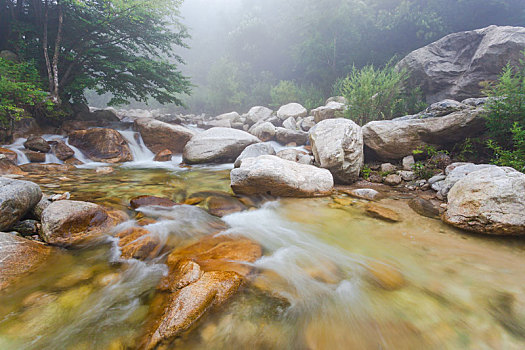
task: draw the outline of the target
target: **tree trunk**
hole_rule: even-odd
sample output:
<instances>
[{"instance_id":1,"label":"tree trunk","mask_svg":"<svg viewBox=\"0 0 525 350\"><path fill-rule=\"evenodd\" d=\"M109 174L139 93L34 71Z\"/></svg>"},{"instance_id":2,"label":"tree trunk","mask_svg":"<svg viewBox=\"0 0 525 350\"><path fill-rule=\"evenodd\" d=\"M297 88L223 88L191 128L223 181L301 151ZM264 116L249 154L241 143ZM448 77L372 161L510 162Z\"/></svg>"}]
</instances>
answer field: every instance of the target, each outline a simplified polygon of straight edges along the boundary
<instances>
[{"instance_id":1,"label":"tree trunk","mask_svg":"<svg viewBox=\"0 0 525 350\"><path fill-rule=\"evenodd\" d=\"M46 0L44 2L44 8L43 31L43 35L42 42L47 72L48 75L49 89L50 94L54 90L53 83L53 73L51 69L51 66L48 51L48 14L49 10L48 1Z\"/></svg>"},{"instance_id":2,"label":"tree trunk","mask_svg":"<svg viewBox=\"0 0 525 350\"><path fill-rule=\"evenodd\" d=\"M52 92L52 98L55 103L60 103L59 92L59 77L58 66L59 56L62 38L63 20L63 13L62 6L59 0L57 0L58 16L58 25L57 36L55 42L55 47L53 61L53 84L54 88Z\"/></svg>"}]
</instances>

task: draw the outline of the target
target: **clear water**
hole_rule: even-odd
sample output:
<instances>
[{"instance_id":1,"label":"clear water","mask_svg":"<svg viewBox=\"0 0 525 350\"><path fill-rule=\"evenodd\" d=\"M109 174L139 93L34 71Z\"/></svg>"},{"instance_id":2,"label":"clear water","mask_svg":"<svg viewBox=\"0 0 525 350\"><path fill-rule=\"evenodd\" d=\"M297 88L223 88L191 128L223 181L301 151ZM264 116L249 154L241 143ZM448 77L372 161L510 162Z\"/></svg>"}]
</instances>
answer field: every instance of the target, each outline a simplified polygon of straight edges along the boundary
<instances>
[{"instance_id":1,"label":"clear water","mask_svg":"<svg viewBox=\"0 0 525 350\"><path fill-rule=\"evenodd\" d=\"M257 209L233 214L222 219L232 227L221 234L246 236L262 245L264 256L254 264L255 271L244 288L227 304L204 317L195 328L174 341L171 348L185 349L525 349L525 240L482 237L463 233L436 220L419 216L408 207L406 196L391 194L380 203L397 211L404 220L393 225L364 215L364 201L353 200L343 209L333 208L333 198L307 199L285 199L266 203ZM146 262L120 260L109 231L106 243L75 250L63 250L36 272L0 295L0 349L137 349L159 279L167 272L162 259ZM27 178L40 184L46 194L70 192L73 199L90 201L128 212L132 219L138 214L128 209L129 199L139 195L158 195L181 201L199 191L229 191L229 171L216 167L182 168L176 161L163 168L126 164L103 176L88 168L61 174L46 175L30 174ZM151 230L171 246L184 246L207 232L199 227L203 218L182 216L176 210L164 214ZM156 213L146 211L138 215L157 217ZM397 288L388 288L388 281L393 279Z\"/></svg>"}]
</instances>

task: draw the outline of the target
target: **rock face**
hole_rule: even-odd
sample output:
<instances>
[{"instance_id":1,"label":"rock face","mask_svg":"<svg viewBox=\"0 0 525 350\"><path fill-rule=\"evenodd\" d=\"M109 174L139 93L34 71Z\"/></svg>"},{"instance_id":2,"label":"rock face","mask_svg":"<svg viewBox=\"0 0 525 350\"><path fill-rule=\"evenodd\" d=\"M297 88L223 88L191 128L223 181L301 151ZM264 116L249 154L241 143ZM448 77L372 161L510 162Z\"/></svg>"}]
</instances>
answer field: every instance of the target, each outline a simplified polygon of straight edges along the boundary
<instances>
[{"instance_id":1,"label":"rock face","mask_svg":"<svg viewBox=\"0 0 525 350\"><path fill-rule=\"evenodd\" d=\"M169 270L168 276L163 280L160 287L163 292L160 297L161 315L151 315L152 321L142 345L143 349L154 349L161 345L167 345L177 336L197 322L207 311L224 303L233 296L241 285L245 276L252 270L241 262L255 262L261 255L261 247L246 238L234 239L223 236L209 236L188 247L174 251L168 256L167 263Z\"/></svg>"},{"instance_id":2,"label":"rock face","mask_svg":"<svg viewBox=\"0 0 525 350\"><path fill-rule=\"evenodd\" d=\"M180 125L173 125L149 118L140 118L135 121L135 125L140 133L146 146L152 150L155 154L168 148L172 153L182 153L185 145L195 134L194 132Z\"/></svg>"},{"instance_id":3,"label":"rock face","mask_svg":"<svg viewBox=\"0 0 525 350\"><path fill-rule=\"evenodd\" d=\"M283 121L291 117L295 118L306 117L308 112L306 108L305 108L301 105L297 103L290 103L283 106L281 106L277 112L277 117L282 121Z\"/></svg>"},{"instance_id":4,"label":"rock face","mask_svg":"<svg viewBox=\"0 0 525 350\"><path fill-rule=\"evenodd\" d=\"M316 164L323 168L328 169L332 174L336 183L350 184L357 180L364 161L363 150L363 137L361 128L351 120L343 119L327 119L319 123L309 131L309 137Z\"/></svg>"},{"instance_id":5,"label":"rock face","mask_svg":"<svg viewBox=\"0 0 525 350\"><path fill-rule=\"evenodd\" d=\"M511 168L493 166L480 170L472 172L459 181L453 186L448 194L448 203L447 208L442 219L447 223L462 229L479 233L502 235L525 235L525 189L525 175Z\"/></svg>"},{"instance_id":6,"label":"rock face","mask_svg":"<svg viewBox=\"0 0 525 350\"><path fill-rule=\"evenodd\" d=\"M257 143L246 147L235 161L234 166L235 168L239 168L243 160L249 158L255 158L262 155L275 155L276 153L274 149L271 145L264 143Z\"/></svg>"},{"instance_id":7,"label":"rock face","mask_svg":"<svg viewBox=\"0 0 525 350\"><path fill-rule=\"evenodd\" d=\"M331 193L333 186L333 178L331 174L328 170L318 168L314 166L302 164L282 159L276 156L268 155L255 158L250 158L243 161L240 167L231 171L231 186L235 193L248 195L265 194L274 196L291 197L311 197L327 195Z\"/></svg>"},{"instance_id":8,"label":"rock face","mask_svg":"<svg viewBox=\"0 0 525 350\"><path fill-rule=\"evenodd\" d=\"M110 230L119 221L114 218L103 208L97 204L85 202L66 200L61 200L52 203L44 209L41 216L42 226L41 236L44 241L51 244L66 246L79 243L85 239L101 234Z\"/></svg>"},{"instance_id":9,"label":"rock face","mask_svg":"<svg viewBox=\"0 0 525 350\"><path fill-rule=\"evenodd\" d=\"M315 122L318 123L323 120L343 117L345 106L343 103L333 101L329 101L326 105L317 108L311 111L311 112L314 117Z\"/></svg>"},{"instance_id":10,"label":"rock face","mask_svg":"<svg viewBox=\"0 0 525 350\"><path fill-rule=\"evenodd\" d=\"M33 271L47 259L53 252L51 248L39 243L22 238L9 233L0 232L0 291L1 291L27 274Z\"/></svg>"},{"instance_id":11,"label":"rock face","mask_svg":"<svg viewBox=\"0 0 525 350\"><path fill-rule=\"evenodd\" d=\"M51 148L47 141L43 139L43 138L39 136L31 135L24 143L24 147L29 150L37 152L48 153L51 149Z\"/></svg>"},{"instance_id":12,"label":"rock face","mask_svg":"<svg viewBox=\"0 0 525 350\"><path fill-rule=\"evenodd\" d=\"M509 61L516 64L521 56L520 52L525 48L525 28L519 27L507 27L490 26L482 29L451 34L429 45L414 51L398 63L397 68L406 68L411 75L409 82L410 87L420 86L429 104L446 98L452 98L460 101L466 98L482 96L480 82L497 80L503 68Z\"/></svg>"},{"instance_id":13,"label":"rock face","mask_svg":"<svg viewBox=\"0 0 525 350\"><path fill-rule=\"evenodd\" d=\"M69 134L69 143L78 148L91 159L99 162L116 163L130 161L132 160L132 156L128 144L118 132L112 129L102 128L94 128L92 129L75 131Z\"/></svg>"},{"instance_id":14,"label":"rock face","mask_svg":"<svg viewBox=\"0 0 525 350\"><path fill-rule=\"evenodd\" d=\"M233 162L242 152L249 145L260 142L258 138L246 132L237 129L221 128L212 128L194 136L186 145L183 152L183 158L185 162L189 164L210 163L224 163Z\"/></svg>"},{"instance_id":15,"label":"rock face","mask_svg":"<svg viewBox=\"0 0 525 350\"><path fill-rule=\"evenodd\" d=\"M33 182L10 179L0 177L0 231L10 228L13 224L19 220L34 207L35 207L42 197L42 193L39 186Z\"/></svg>"},{"instance_id":16,"label":"rock face","mask_svg":"<svg viewBox=\"0 0 525 350\"><path fill-rule=\"evenodd\" d=\"M439 147L445 146L449 144L461 141L468 137L478 135L484 128L483 108L469 108L460 111L454 112L445 116L424 118L419 115L390 120L374 121L367 124L362 128L364 143L380 160L397 160L412 154L413 150L426 145L431 145Z\"/></svg>"}]
</instances>

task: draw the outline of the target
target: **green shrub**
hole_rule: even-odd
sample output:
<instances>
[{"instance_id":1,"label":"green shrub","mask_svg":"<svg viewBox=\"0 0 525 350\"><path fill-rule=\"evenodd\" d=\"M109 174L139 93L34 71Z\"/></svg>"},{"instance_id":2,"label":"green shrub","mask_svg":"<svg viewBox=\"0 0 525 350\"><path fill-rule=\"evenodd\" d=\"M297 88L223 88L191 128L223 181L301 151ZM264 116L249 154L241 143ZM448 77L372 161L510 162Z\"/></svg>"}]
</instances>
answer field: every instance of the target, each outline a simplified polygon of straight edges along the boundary
<instances>
[{"instance_id":1,"label":"green shrub","mask_svg":"<svg viewBox=\"0 0 525 350\"><path fill-rule=\"evenodd\" d=\"M48 94L41 89L40 78L36 69L32 62L26 62L18 63L0 58L0 129L7 131L9 135L13 127L14 122L24 117L28 111L34 112L38 109L45 109L50 108L54 105L47 99Z\"/></svg>"},{"instance_id":2,"label":"green shrub","mask_svg":"<svg viewBox=\"0 0 525 350\"><path fill-rule=\"evenodd\" d=\"M271 101L270 106L274 108L278 108L283 105L293 102L299 103L309 110L324 104L325 96L323 95L321 90L312 85L301 86L292 81L287 80L281 81L276 85L272 87L270 91Z\"/></svg>"},{"instance_id":3,"label":"green shrub","mask_svg":"<svg viewBox=\"0 0 525 350\"><path fill-rule=\"evenodd\" d=\"M348 101L350 107L346 113L346 117L362 125L374 120L378 120L391 119L398 116L414 113L423 109L425 105L421 102L421 94L419 90L404 91L403 86L409 75L406 70L397 71L390 62L382 69L377 69L370 65L359 70L354 67L352 71L348 77L341 81L336 82L336 87Z\"/></svg>"},{"instance_id":4,"label":"green shrub","mask_svg":"<svg viewBox=\"0 0 525 350\"><path fill-rule=\"evenodd\" d=\"M490 87L486 90L489 100L485 107L487 111L486 116L486 124L490 139L486 145L494 152L493 161L497 165L510 166L520 171L524 171L525 157L525 60L521 59L519 65L515 67L509 64L504 69L499 79L494 86Z\"/></svg>"}]
</instances>

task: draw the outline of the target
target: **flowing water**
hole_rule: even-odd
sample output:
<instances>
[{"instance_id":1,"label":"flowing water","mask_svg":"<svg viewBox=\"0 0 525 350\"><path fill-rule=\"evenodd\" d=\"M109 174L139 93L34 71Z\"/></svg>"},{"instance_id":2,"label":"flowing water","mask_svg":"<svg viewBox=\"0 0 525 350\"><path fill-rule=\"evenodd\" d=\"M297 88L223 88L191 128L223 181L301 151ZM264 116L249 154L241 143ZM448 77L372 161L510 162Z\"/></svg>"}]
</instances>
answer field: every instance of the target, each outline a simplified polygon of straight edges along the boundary
<instances>
[{"instance_id":1,"label":"flowing water","mask_svg":"<svg viewBox=\"0 0 525 350\"><path fill-rule=\"evenodd\" d=\"M263 257L253 264L254 271L245 287L230 302L201 319L197 326L176 340L170 348L188 349L525 349L525 241L521 239L490 238L470 235L445 225L441 221L420 216L407 207L407 195L392 193L380 204L398 211L403 218L403 222L392 224L367 217L364 213L364 201L352 200L343 208L333 206L333 198L275 200L259 205L256 209L233 214L222 218L231 227L220 234L249 237L263 246ZM0 295L0 349L134 349L142 332L158 283L167 270L161 257L152 261L121 260L111 232L102 242L74 250L62 250L36 272ZM40 185L46 194L71 192L71 199L91 201L108 207L127 211L132 219L138 214L128 208L129 200L137 195L157 195L180 201L199 191L231 191L229 187L229 165L210 167L181 167L180 156L167 163L153 162L153 155L133 131L122 131L122 135L132 147L134 161L117 167L113 173L100 175L93 168L101 164L89 163L65 174L29 174L28 178ZM210 217L190 214L185 205L171 209L144 209L137 215L156 218L157 222L146 227L170 246L184 246L209 233ZM22 141L8 147L21 151ZM87 161L83 154L76 157ZM21 156L19 162L28 162Z\"/></svg>"}]
</instances>

